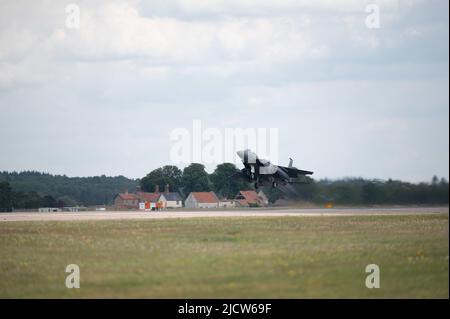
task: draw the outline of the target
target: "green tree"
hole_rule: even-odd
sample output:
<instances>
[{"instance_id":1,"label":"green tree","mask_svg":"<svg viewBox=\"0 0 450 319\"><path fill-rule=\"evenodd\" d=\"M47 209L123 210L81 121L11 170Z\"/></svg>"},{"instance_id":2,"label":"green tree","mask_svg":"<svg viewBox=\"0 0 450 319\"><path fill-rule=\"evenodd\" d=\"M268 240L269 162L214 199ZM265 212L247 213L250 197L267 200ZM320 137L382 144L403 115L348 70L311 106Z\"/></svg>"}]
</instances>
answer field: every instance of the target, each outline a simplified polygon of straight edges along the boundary
<instances>
[{"instance_id":1,"label":"green tree","mask_svg":"<svg viewBox=\"0 0 450 319\"><path fill-rule=\"evenodd\" d=\"M12 192L13 207L16 208L32 209L41 207L42 198L41 198L37 192L31 191L29 192Z\"/></svg>"},{"instance_id":2,"label":"green tree","mask_svg":"<svg viewBox=\"0 0 450 319\"><path fill-rule=\"evenodd\" d=\"M134 191L139 184L139 180L129 179L123 176L109 177L104 175L91 177L68 177L64 175L54 175L31 171L18 172L0 172L0 181L8 181L11 187L13 194L13 208L36 208L43 205L40 202L42 196L48 195L58 199L64 196L68 203L76 203L83 205L111 204L115 194L127 190ZM38 196L31 193L36 192ZM37 205L33 207L29 206Z\"/></svg>"},{"instance_id":3,"label":"green tree","mask_svg":"<svg viewBox=\"0 0 450 319\"><path fill-rule=\"evenodd\" d=\"M3 182L0 189L0 209L5 210L27 208L36 208L46 206L55 206L47 195L57 199L56 206L97 205L111 204L115 194L127 190L134 191L141 181L134 179L129 179L123 176L109 177L104 175L91 177L68 177L64 175L54 175L32 171L16 172L8 172L2 171L0 175L0 182ZM306 184L294 184L297 194L293 196L292 200L308 201L322 204L330 201L339 204L449 204L449 184L447 180L436 176L428 182L414 183L392 180L383 181L377 180L366 180L362 178L348 178L333 180L323 180L315 181L309 177L305 178ZM248 184L238 187L231 181L229 195L226 190L226 174L235 170L231 164L220 165L209 177L201 164L193 164L186 168L184 179L181 170L174 166L165 166L155 171L162 177L159 181L148 179L142 183L144 190L153 191L156 183L163 189L166 183L170 184L172 190L180 189L185 182L185 196L190 190L207 191L212 187L219 195L233 197L237 189L251 189L252 185ZM272 202L279 198L288 196L280 190L268 187L263 190ZM208 179L212 181L211 185Z\"/></svg>"},{"instance_id":4,"label":"green tree","mask_svg":"<svg viewBox=\"0 0 450 319\"><path fill-rule=\"evenodd\" d=\"M319 189L317 184L315 180L310 177L306 176L302 179L302 183L294 184L293 185L294 188L297 194L298 199L302 201L311 202L315 201L316 199L317 194L319 194Z\"/></svg>"},{"instance_id":5,"label":"green tree","mask_svg":"<svg viewBox=\"0 0 450 319\"><path fill-rule=\"evenodd\" d=\"M361 194L363 202L366 204L377 204L384 203L385 198L384 193L383 185L381 183L371 182L367 182L362 188L362 194Z\"/></svg>"},{"instance_id":6,"label":"green tree","mask_svg":"<svg viewBox=\"0 0 450 319\"><path fill-rule=\"evenodd\" d=\"M41 199L41 203L40 206L45 207L56 207L57 205L57 201L52 196L48 195L46 195Z\"/></svg>"},{"instance_id":7,"label":"green tree","mask_svg":"<svg viewBox=\"0 0 450 319\"><path fill-rule=\"evenodd\" d=\"M183 189L183 193L187 196L190 192L197 191L195 192L207 191L211 191L211 186L209 180L208 174L205 170L205 166L201 164L197 163L193 163L183 169L182 181Z\"/></svg>"},{"instance_id":8,"label":"green tree","mask_svg":"<svg viewBox=\"0 0 450 319\"><path fill-rule=\"evenodd\" d=\"M152 192L154 191L156 185L158 185L161 191L163 190L166 184L169 184L171 190L176 191L180 189L182 178L182 171L176 166L171 165L167 165L160 168L154 170L141 179L140 184L142 190Z\"/></svg>"},{"instance_id":9,"label":"green tree","mask_svg":"<svg viewBox=\"0 0 450 319\"><path fill-rule=\"evenodd\" d=\"M437 185L439 181L439 179L435 174L432 178L432 183L431 181L432 185Z\"/></svg>"},{"instance_id":10,"label":"green tree","mask_svg":"<svg viewBox=\"0 0 450 319\"><path fill-rule=\"evenodd\" d=\"M214 171L210 176L210 180L212 184L214 192L222 197L233 198L240 190L249 189L249 185L242 179L236 174L240 171L234 164L230 163L224 163L219 165L218 165Z\"/></svg>"},{"instance_id":11,"label":"green tree","mask_svg":"<svg viewBox=\"0 0 450 319\"><path fill-rule=\"evenodd\" d=\"M62 196L58 198L56 202L56 207L73 207L78 206L78 203L74 200L71 198L67 196Z\"/></svg>"},{"instance_id":12,"label":"green tree","mask_svg":"<svg viewBox=\"0 0 450 319\"><path fill-rule=\"evenodd\" d=\"M0 211L3 212L8 212L12 210L12 195L11 188L8 182L0 182Z\"/></svg>"}]
</instances>

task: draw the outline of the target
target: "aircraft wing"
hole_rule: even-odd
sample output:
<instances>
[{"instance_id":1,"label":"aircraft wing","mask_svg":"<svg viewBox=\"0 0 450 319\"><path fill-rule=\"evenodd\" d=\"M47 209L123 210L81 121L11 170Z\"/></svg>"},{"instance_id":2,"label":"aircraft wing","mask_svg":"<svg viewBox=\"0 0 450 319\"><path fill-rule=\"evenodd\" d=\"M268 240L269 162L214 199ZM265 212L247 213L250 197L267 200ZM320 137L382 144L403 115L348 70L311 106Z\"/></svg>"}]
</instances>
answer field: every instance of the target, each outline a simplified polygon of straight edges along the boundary
<instances>
[{"instance_id":1,"label":"aircraft wing","mask_svg":"<svg viewBox=\"0 0 450 319\"><path fill-rule=\"evenodd\" d=\"M300 170L296 168L292 167L287 167L279 166L279 168L280 168L286 172L289 176L294 178L299 176L300 175L312 175L313 173L312 171Z\"/></svg>"}]
</instances>

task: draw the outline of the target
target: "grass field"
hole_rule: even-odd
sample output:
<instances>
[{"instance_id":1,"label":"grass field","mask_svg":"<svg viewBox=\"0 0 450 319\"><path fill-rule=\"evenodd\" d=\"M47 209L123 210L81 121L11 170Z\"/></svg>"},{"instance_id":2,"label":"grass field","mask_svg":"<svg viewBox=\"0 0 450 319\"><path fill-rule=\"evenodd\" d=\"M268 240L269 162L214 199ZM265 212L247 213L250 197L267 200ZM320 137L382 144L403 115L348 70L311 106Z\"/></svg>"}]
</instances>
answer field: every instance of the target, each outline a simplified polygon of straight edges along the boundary
<instances>
[{"instance_id":1,"label":"grass field","mask_svg":"<svg viewBox=\"0 0 450 319\"><path fill-rule=\"evenodd\" d=\"M95 297L158 298L244 298L248 297L265 298L337 298L379 298L449 298L448 258L449 252L448 214L433 215L326 217L206 218L134 221L29 222L0 222L0 297L30 298L88 298ZM72 263L80 265L81 289L69 289L65 288L65 266ZM373 263L380 266L381 289L369 289L365 287L365 266Z\"/></svg>"}]
</instances>

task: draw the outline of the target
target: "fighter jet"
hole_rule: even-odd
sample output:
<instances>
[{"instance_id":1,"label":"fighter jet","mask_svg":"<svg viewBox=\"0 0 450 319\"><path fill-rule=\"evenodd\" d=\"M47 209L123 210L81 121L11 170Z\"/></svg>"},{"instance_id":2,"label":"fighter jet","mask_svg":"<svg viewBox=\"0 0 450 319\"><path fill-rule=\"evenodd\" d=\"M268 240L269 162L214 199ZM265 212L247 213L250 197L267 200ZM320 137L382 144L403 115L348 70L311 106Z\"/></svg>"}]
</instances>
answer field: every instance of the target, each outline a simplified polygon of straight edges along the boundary
<instances>
[{"instance_id":1,"label":"fighter jet","mask_svg":"<svg viewBox=\"0 0 450 319\"><path fill-rule=\"evenodd\" d=\"M275 165L264 159L260 159L255 153L248 149L242 151L238 151L237 154L241 159L245 167L238 173L242 176L240 177L245 177L248 181L253 182L256 189L261 185L271 183L274 188L280 185L284 185L302 182L298 180L299 177L313 174L312 171L301 170L294 167L292 157L290 160L288 167Z\"/></svg>"}]
</instances>

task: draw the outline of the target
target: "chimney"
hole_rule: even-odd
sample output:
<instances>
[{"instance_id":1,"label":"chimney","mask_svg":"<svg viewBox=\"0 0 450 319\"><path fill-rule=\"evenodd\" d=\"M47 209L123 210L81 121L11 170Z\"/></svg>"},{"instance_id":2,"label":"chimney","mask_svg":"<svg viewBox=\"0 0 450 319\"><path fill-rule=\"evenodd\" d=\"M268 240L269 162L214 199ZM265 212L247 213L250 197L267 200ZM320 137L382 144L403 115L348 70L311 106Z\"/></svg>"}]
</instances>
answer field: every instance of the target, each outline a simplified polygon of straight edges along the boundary
<instances>
[{"instance_id":1,"label":"chimney","mask_svg":"<svg viewBox=\"0 0 450 319\"><path fill-rule=\"evenodd\" d=\"M159 193L159 185L155 185L155 193Z\"/></svg>"},{"instance_id":2,"label":"chimney","mask_svg":"<svg viewBox=\"0 0 450 319\"><path fill-rule=\"evenodd\" d=\"M165 187L165 192L164 190L165 194L167 194L169 193L169 184L166 184Z\"/></svg>"}]
</instances>

